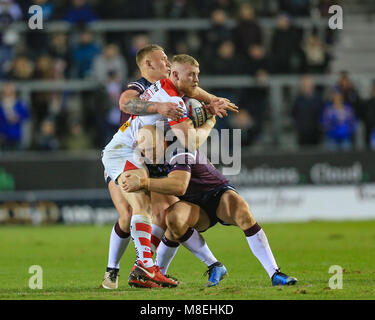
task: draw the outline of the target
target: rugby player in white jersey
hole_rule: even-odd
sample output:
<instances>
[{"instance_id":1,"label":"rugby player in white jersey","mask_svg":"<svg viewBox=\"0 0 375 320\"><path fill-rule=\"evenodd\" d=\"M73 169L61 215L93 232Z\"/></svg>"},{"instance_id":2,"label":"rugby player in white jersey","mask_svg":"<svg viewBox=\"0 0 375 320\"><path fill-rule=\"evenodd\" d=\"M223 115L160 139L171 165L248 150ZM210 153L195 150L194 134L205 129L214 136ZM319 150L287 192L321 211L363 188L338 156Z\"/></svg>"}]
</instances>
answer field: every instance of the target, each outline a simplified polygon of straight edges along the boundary
<instances>
[{"instance_id":1,"label":"rugby player in white jersey","mask_svg":"<svg viewBox=\"0 0 375 320\"><path fill-rule=\"evenodd\" d=\"M125 114L142 115L152 114L157 112L161 115L167 116L174 120L178 120L182 113L177 104L169 102L159 102L143 101L139 97L151 84L159 79L164 78L170 73L170 64L162 48L157 45L149 45L142 49L137 54L137 63L141 71L142 77L136 81L129 83L126 89L121 96L120 101L120 108L122 112L122 129L126 128L129 124L127 121L130 116ZM118 276L120 260L130 241L130 229L131 209L127 201L123 196L117 184L112 180L110 176L106 176L111 197L119 214L119 218L112 230L110 239L108 263L102 286L107 289L114 289L118 288ZM153 192L151 196L153 217L151 244L151 250L155 251L164 232L165 226L164 218L161 213L170 205L178 200L172 196L159 195ZM193 97L207 103L211 102L210 106L210 112L221 117L227 115L226 110L237 111L237 107L225 98L218 98L198 87L194 90Z\"/></svg>"}]
</instances>

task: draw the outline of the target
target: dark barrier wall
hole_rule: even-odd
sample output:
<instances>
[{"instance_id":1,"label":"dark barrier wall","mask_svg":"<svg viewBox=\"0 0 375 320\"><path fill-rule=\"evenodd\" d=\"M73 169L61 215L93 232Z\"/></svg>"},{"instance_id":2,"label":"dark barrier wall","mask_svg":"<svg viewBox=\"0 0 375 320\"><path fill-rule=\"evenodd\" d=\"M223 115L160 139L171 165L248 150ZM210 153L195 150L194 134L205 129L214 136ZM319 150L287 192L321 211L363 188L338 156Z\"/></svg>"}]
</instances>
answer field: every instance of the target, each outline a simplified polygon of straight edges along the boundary
<instances>
[{"instance_id":1,"label":"dark barrier wall","mask_svg":"<svg viewBox=\"0 0 375 320\"><path fill-rule=\"evenodd\" d=\"M45 153L16 154L0 155L0 191L9 191L48 190L105 188L103 169L100 156L100 152L89 152L86 154Z\"/></svg>"},{"instance_id":2,"label":"dark barrier wall","mask_svg":"<svg viewBox=\"0 0 375 320\"><path fill-rule=\"evenodd\" d=\"M241 174L229 177L233 184L240 186L261 186L284 185L317 184L354 184L370 182L375 182L375 152L346 152L344 153L289 153L264 155L242 155L242 161ZM103 176L103 168L99 152L90 152L86 154L67 154L59 153L53 154L49 153L43 154L0 154L0 191L24 191L74 189L101 189L106 188Z\"/></svg>"}]
</instances>

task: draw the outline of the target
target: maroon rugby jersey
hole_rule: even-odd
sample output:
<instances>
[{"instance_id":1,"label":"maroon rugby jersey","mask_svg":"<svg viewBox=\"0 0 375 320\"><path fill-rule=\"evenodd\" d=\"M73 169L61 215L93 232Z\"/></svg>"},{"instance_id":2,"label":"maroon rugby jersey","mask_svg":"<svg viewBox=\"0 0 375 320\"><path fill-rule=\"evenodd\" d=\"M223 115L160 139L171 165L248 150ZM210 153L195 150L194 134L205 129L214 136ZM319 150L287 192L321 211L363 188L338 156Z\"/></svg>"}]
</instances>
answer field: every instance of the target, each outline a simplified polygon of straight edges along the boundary
<instances>
[{"instance_id":1,"label":"maroon rugby jersey","mask_svg":"<svg viewBox=\"0 0 375 320\"><path fill-rule=\"evenodd\" d=\"M185 195L179 197L180 199L188 201L198 195L212 190L218 187L229 183L229 180L217 169L212 165L205 155L197 150L194 155L193 153L180 153L170 158L169 163L170 169L169 173L175 170L183 170L191 173L190 181L187 189Z\"/></svg>"}]
</instances>

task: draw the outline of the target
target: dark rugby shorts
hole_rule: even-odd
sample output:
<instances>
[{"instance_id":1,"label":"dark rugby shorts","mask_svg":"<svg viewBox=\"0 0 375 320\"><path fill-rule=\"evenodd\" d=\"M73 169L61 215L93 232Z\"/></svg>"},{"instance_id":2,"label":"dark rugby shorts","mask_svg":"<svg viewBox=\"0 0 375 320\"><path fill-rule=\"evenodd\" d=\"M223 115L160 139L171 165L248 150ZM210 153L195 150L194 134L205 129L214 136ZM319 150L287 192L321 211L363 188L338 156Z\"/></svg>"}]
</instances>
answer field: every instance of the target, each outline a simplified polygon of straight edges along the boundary
<instances>
[{"instance_id":1,"label":"dark rugby shorts","mask_svg":"<svg viewBox=\"0 0 375 320\"><path fill-rule=\"evenodd\" d=\"M193 203L197 205L206 212L209 218L210 222L209 228L213 226L218 222L224 225L231 225L224 222L217 217L216 212L218 207L220 203L221 197L227 190L232 190L238 193L236 189L233 185L228 184L224 184L210 191L192 196L188 197L181 197L181 200Z\"/></svg>"}]
</instances>

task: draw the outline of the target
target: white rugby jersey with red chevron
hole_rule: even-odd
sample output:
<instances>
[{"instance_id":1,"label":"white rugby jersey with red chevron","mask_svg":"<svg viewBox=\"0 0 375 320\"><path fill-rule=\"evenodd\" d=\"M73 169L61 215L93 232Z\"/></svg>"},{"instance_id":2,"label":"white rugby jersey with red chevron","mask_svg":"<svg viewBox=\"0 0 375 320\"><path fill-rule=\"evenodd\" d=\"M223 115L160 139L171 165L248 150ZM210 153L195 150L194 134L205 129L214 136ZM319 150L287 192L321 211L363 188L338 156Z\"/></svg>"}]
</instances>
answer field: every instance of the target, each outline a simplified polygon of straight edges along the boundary
<instances>
[{"instance_id":1,"label":"white rugby jersey with red chevron","mask_svg":"<svg viewBox=\"0 0 375 320\"><path fill-rule=\"evenodd\" d=\"M149 87L141 96L141 99L158 102L173 102L180 105L184 112L184 116L178 121L173 121L164 117L159 114L155 114L144 116L133 116L123 124L104 149L102 155L102 160L104 167L104 178L107 182L109 177L114 181L125 171L145 167L140 159L137 152L134 152L137 145L137 139L139 130L146 125L155 125L157 121L163 121L172 126L177 123L180 123L188 119L188 112L183 100L178 94L176 89L172 82L168 79L162 79Z\"/></svg>"},{"instance_id":2,"label":"white rugby jersey with red chevron","mask_svg":"<svg viewBox=\"0 0 375 320\"><path fill-rule=\"evenodd\" d=\"M118 131L114 136L112 140L116 140L116 143L123 144L128 147L134 148L136 146L139 129L146 125L155 125L157 121L168 121L169 125L179 123L188 119L188 111L182 98L178 94L177 90L170 79L163 79L158 81L149 87L140 97L143 100L159 102L172 102L180 105L184 112L184 116L178 122L167 119L159 114L154 114L143 116L132 116Z\"/></svg>"}]
</instances>

